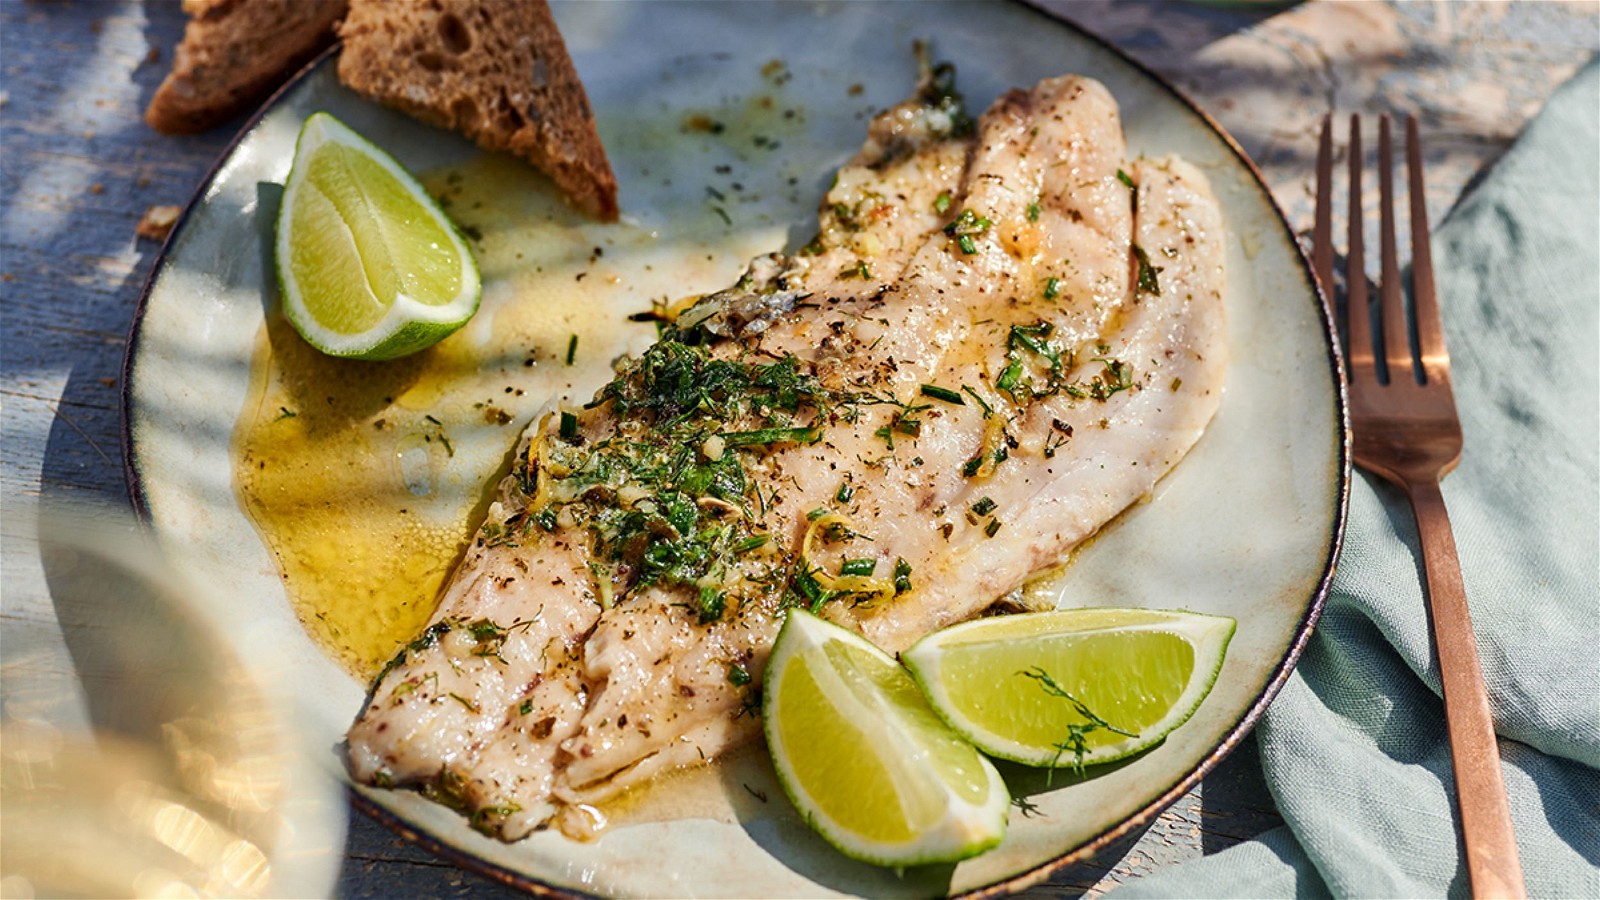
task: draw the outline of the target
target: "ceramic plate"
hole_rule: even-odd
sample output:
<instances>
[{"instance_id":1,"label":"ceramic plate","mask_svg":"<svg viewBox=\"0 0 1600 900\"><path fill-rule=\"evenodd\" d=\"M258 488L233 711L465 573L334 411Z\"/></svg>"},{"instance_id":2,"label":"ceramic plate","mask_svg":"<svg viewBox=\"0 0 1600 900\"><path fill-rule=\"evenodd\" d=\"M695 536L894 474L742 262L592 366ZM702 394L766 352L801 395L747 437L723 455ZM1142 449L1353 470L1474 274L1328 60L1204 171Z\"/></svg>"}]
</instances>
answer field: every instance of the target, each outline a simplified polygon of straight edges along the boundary
<instances>
[{"instance_id":1,"label":"ceramic plate","mask_svg":"<svg viewBox=\"0 0 1600 900\"><path fill-rule=\"evenodd\" d=\"M454 860L528 889L619 895L724 896L921 895L1013 890L1137 828L1191 787L1246 734L1291 668L1318 612L1338 548L1348 473L1342 395L1326 317L1301 252L1256 174L1232 141L1172 89L1100 42L1024 4L730 4L610 3L558 5L557 16L588 90L620 184L625 222L608 230L561 213L544 181L503 160L486 162L468 143L362 100L338 85L330 57L311 67L265 109L232 146L171 237L143 300L128 352L126 451L133 494L161 538L209 570L217 612L242 642L292 664L308 720L330 747L325 764L342 774L334 748L362 702L365 686L312 642L293 612L275 559L239 503L229 447L252 392L252 360L274 302L261 255L262 205L286 175L298 126L313 110L330 110L418 171L486 164L504 174L504 194L527 195L484 221L485 307L452 342L492 342L500 315L520 302L548 304L554 335L585 328L586 350L639 350L653 331L624 317L660 300L729 285L750 256L809 239L816 204L833 170L860 146L870 114L907 96L916 80L913 41L924 40L959 69L959 86L975 111L1009 88L1070 71L1102 79L1120 103L1132 154L1182 154L1208 174L1229 223L1227 314L1232 360L1220 413L1191 456L1142 503L1076 555L1061 585L1061 604L1178 607L1235 617L1239 627L1214 690L1195 716L1152 751L1079 784L1007 769L1013 789L1029 792L1035 812L1014 814L1002 847L963 864L897 873L849 862L812 834L787 805L761 755L656 789L679 815L635 818L584 844L548 830L511 846L477 835L461 817L410 792L357 789L360 805ZM607 377L603 362L545 391L505 401L514 425L458 436L448 467L424 489L474 498L526 421L558 391L585 398ZM539 347L529 372L559 367L558 347ZM581 282L566 267L587 265L596 277ZM559 289L539 280L563 272Z\"/></svg>"}]
</instances>

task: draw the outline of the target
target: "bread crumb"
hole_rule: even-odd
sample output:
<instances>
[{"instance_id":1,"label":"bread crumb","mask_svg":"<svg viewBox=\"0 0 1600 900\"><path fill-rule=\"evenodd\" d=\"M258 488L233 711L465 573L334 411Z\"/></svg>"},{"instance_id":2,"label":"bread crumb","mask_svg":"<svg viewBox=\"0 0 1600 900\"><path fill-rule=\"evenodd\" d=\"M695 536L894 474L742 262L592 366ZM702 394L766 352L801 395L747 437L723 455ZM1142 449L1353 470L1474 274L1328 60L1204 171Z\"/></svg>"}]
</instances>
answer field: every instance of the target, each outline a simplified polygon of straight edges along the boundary
<instances>
[{"instance_id":1,"label":"bread crumb","mask_svg":"<svg viewBox=\"0 0 1600 900\"><path fill-rule=\"evenodd\" d=\"M182 211L180 207L172 205L150 206L136 226L136 234L140 237L155 241L164 241L171 231Z\"/></svg>"}]
</instances>

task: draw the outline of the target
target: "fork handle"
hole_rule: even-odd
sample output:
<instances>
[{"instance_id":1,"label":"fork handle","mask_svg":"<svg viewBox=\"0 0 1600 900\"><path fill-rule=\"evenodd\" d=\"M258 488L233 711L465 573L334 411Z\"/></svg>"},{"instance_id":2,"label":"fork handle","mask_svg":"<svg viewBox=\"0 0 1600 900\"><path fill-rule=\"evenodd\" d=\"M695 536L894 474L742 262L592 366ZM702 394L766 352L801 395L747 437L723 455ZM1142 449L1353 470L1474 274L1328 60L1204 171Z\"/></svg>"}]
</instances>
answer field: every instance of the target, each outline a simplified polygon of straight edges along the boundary
<instances>
[{"instance_id":1,"label":"fork handle","mask_svg":"<svg viewBox=\"0 0 1600 900\"><path fill-rule=\"evenodd\" d=\"M1423 479L1407 485L1419 532L1428 589L1427 593L1442 687L1470 886L1475 897L1525 897L1524 881L1513 832L1489 702L1482 675L1454 538L1437 479Z\"/></svg>"}]
</instances>

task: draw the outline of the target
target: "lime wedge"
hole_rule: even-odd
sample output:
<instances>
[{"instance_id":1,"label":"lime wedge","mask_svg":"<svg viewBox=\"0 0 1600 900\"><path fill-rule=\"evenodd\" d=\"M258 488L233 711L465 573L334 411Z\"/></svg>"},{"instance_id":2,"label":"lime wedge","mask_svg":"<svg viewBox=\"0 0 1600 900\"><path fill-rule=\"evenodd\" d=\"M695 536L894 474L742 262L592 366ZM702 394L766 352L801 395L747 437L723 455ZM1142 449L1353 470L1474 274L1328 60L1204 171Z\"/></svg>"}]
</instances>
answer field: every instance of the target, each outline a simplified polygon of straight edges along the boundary
<instances>
[{"instance_id":1,"label":"lime wedge","mask_svg":"<svg viewBox=\"0 0 1600 900\"><path fill-rule=\"evenodd\" d=\"M390 359L425 349L461 327L476 312L481 294L479 274L471 252L446 215L415 179L395 160L328 113L311 114L300 131L276 226L276 262L286 318L308 343L326 354L370 360Z\"/></svg>"},{"instance_id":2,"label":"lime wedge","mask_svg":"<svg viewBox=\"0 0 1600 900\"><path fill-rule=\"evenodd\" d=\"M901 656L933 708L955 731L992 756L1035 766L1078 766L1119 760L1154 745L1191 716L1213 686L1236 625L1234 619L1186 612L1133 609L1075 609L980 619L928 635Z\"/></svg>"},{"instance_id":3,"label":"lime wedge","mask_svg":"<svg viewBox=\"0 0 1600 900\"><path fill-rule=\"evenodd\" d=\"M799 609L789 611L764 674L763 723L778 778L797 809L822 836L847 856L879 865L903 866L966 859L996 845L1003 838L1010 797L994 766L943 724L926 703L905 671L888 655L854 633Z\"/></svg>"}]
</instances>

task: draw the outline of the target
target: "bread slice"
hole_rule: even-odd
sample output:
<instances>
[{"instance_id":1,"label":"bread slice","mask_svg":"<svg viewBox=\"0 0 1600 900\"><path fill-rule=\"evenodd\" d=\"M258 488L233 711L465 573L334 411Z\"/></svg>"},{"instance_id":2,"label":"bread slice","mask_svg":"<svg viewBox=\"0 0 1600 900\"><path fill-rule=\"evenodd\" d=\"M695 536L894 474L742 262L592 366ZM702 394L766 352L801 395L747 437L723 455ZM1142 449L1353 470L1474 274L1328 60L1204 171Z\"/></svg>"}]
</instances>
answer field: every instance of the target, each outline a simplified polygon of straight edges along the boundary
<instances>
[{"instance_id":1,"label":"bread slice","mask_svg":"<svg viewBox=\"0 0 1600 900\"><path fill-rule=\"evenodd\" d=\"M255 106L292 73L335 40L335 27L347 8L347 0L183 0L183 10L191 17L175 54L172 70L154 94L145 114L147 124L167 134L197 133L209 129Z\"/></svg>"},{"instance_id":2,"label":"bread slice","mask_svg":"<svg viewBox=\"0 0 1600 900\"><path fill-rule=\"evenodd\" d=\"M607 222L617 218L617 184L600 141L590 104L546 1L535 0L350 0L349 12L339 32L345 43L337 69L342 82L361 94L435 124L463 132L484 147L518 154L548 175L573 205Z\"/></svg>"}]
</instances>

